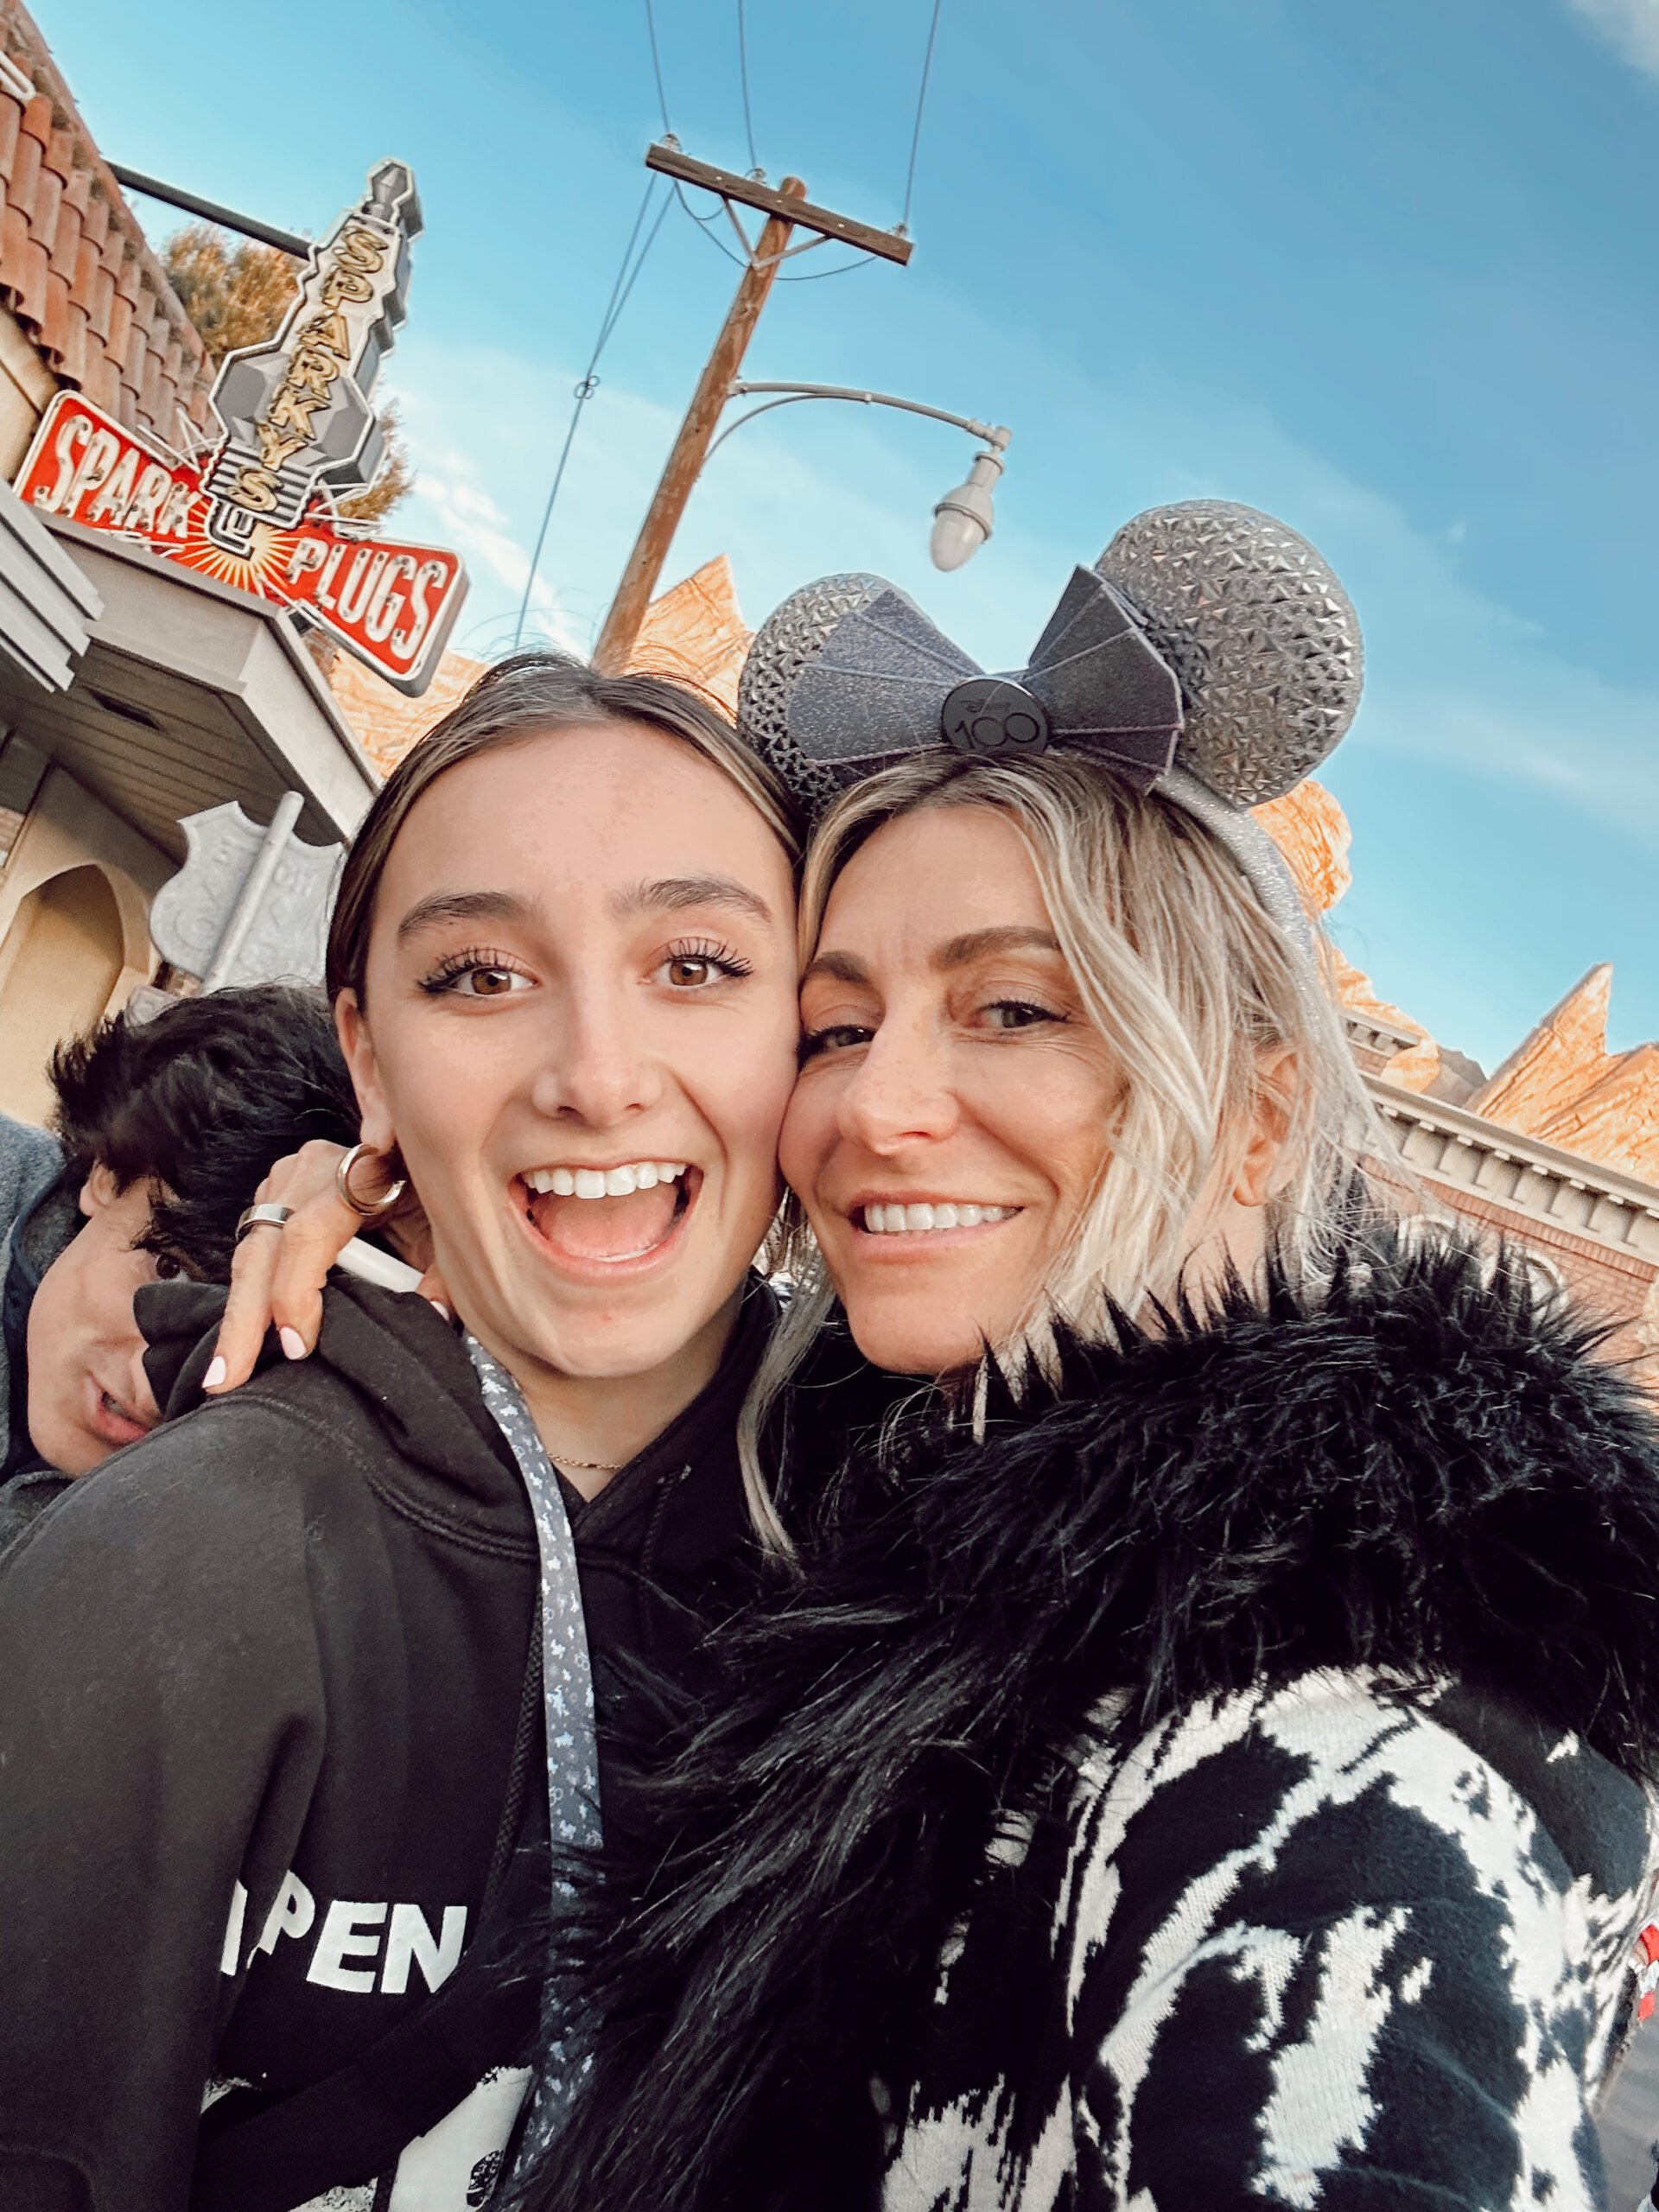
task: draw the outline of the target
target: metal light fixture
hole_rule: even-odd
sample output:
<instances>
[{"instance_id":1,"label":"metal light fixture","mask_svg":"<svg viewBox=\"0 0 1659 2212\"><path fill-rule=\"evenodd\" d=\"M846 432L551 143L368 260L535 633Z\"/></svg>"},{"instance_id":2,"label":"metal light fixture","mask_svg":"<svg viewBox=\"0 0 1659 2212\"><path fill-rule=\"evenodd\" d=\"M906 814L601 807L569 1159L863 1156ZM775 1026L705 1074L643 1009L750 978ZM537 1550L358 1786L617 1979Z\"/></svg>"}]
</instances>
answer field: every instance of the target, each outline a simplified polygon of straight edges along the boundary
<instances>
[{"instance_id":1,"label":"metal light fixture","mask_svg":"<svg viewBox=\"0 0 1659 2212\"><path fill-rule=\"evenodd\" d=\"M1001 449L989 449L975 457L966 481L945 495L934 510L934 522L930 541L930 556L936 569L951 572L963 565L994 533L993 488L1004 467Z\"/></svg>"},{"instance_id":2,"label":"metal light fixture","mask_svg":"<svg viewBox=\"0 0 1659 2212\"><path fill-rule=\"evenodd\" d=\"M1011 430L899 397L859 388L821 385L739 381L728 387L727 399L759 394L774 395L723 429L709 449L709 458L733 431L771 409L803 401L831 399L886 407L946 423L984 441L987 448L973 461L966 481L944 495L935 509L929 550L935 567L948 573L963 566L994 532L992 488L1002 473Z\"/></svg>"}]
</instances>

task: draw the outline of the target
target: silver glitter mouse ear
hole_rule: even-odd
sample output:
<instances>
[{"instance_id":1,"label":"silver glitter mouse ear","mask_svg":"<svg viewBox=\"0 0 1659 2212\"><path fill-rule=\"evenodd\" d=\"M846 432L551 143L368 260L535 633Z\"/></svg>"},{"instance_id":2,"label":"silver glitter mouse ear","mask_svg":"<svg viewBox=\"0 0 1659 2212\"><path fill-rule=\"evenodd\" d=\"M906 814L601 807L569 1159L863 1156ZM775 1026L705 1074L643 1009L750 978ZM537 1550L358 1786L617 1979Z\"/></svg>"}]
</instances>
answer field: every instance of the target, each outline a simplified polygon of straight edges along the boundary
<instances>
[{"instance_id":1,"label":"silver glitter mouse ear","mask_svg":"<svg viewBox=\"0 0 1659 2212\"><path fill-rule=\"evenodd\" d=\"M1363 677L1358 620L1340 584L1312 545L1275 519L1242 505L1206 499L1148 510L1120 530L1093 569L1077 569L1023 671L984 674L899 588L872 575L831 575L798 591L769 617L753 639L740 690L739 716L752 741L816 816L842 791L894 760L942 745L969 756L1027 757L1051 747L1086 750L1145 789L1155 789L1207 826L1228 847L1274 920L1313 957L1313 933L1288 868L1248 810L1283 793L1331 753L1353 719Z\"/></svg>"},{"instance_id":2,"label":"silver glitter mouse ear","mask_svg":"<svg viewBox=\"0 0 1659 2212\"><path fill-rule=\"evenodd\" d=\"M1282 795L1331 754L1353 721L1363 688L1363 653L1357 616L1343 587L1318 551L1288 526L1250 507L1218 500L1193 500L1151 509L1134 518L1117 532L1096 564L1096 572L1125 595L1180 683L1185 711L1175 761L1224 799L1248 808Z\"/></svg>"},{"instance_id":3,"label":"silver glitter mouse ear","mask_svg":"<svg viewBox=\"0 0 1659 2212\"><path fill-rule=\"evenodd\" d=\"M791 700L798 677L821 652L842 619L862 611L896 588L875 575L844 572L820 578L789 595L763 622L752 640L740 681L737 721L751 744L776 770L813 819L823 811L844 786L844 780L830 765L809 758L791 735Z\"/></svg>"},{"instance_id":4,"label":"silver glitter mouse ear","mask_svg":"<svg viewBox=\"0 0 1659 2212\"><path fill-rule=\"evenodd\" d=\"M1363 652L1357 616L1341 583L1314 547L1287 526L1259 511L1231 502L1198 499L1147 510L1116 534L1095 567L1133 605L1150 639L1179 679L1185 711L1173 765L1158 788L1202 823L1225 844L1274 922L1316 962L1316 936L1298 887L1279 849L1248 810L1286 793L1330 755L1352 723L1363 687Z\"/></svg>"}]
</instances>

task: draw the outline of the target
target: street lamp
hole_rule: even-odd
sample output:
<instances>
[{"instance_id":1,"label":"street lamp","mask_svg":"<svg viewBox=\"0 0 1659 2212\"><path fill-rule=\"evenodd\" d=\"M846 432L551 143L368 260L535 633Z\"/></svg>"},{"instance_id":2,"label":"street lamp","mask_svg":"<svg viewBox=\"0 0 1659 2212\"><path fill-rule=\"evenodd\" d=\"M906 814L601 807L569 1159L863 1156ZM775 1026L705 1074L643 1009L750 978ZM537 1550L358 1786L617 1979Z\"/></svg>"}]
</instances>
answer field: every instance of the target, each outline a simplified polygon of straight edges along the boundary
<instances>
[{"instance_id":1,"label":"street lamp","mask_svg":"<svg viewBox=\"0 0 1659 2212\"><path fill-rule=\"evenodd\" d=\"M935 567L948 573L963 566L994 532L992 488L1004 468L1001 455L1008 434L1005 429L993 435L1002 442L976 457L964 483L944 496L934 511L935 520L930 540L930 554Z\"/></svg>"},{"instance_id":2,"label":"street lamp","mask_svg":"<svg viewBox=\"0 0 1659 2212\"><path fill-rule=\"evenodd\" d=\"M738 428L769 409L807 399L828 399L885 406L947 423L986 442L987 449L975 458L965 482L945 494L933 510L935 519L930 542L931 558L937 568L948 573L963 566L994 532L993 488L1003 471L1011 431L912 401L863 389L809 384L734 381L727 388L727 400L759 394L778 394L727 427L709 448L709 457Z\"/></svg>"}]
</instances>

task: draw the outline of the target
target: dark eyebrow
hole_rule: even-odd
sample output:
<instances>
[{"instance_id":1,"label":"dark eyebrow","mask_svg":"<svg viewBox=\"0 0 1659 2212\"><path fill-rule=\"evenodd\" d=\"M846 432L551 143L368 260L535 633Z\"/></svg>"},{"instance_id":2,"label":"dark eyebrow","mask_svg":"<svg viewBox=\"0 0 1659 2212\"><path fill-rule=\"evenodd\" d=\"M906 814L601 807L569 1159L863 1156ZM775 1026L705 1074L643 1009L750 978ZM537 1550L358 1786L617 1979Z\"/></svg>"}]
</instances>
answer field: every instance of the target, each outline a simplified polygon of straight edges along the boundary
<instances>
[{"instance_id":1,"label":"dark eyebrow","mask_svg":"<svg viewBox=\"0 0 1659 2212\"><path fill-rule=\"evenodd\" d=\"M1036 950L1061 953L1061 946L1052 931L1046 928L1027 925L1008 925L990 927L956 937L940 946L931 957L931 965L940 970L958 968L988 954L1016 950Z\"/></svg>"},{"instance_id":2,"label":"dark eyebrow","mask_svg":"<svg viewBox=\"0 0 1659 2212\"><path fill-rule=\"evenodd\" d=\"M416 901L398 922L397 935L400 943L424 929L453 921L491 921L521 924L535 919L531 904L514 893L499 891L483 891L468 893L435 893Z\"/></svg>"},{"instance_id":3,"label":"dark eyebrow","mask_svg":"<svg viewBox=\"0 0 1659 2212\"><path fill-rule=\"evenodd\" d=\"M613 897L611 908L620 920L636 915L675 912L696 906L722 906L741 912L764 926L772 926L777 918L763 898L734 879L712 874L665 879L639 883Z\"/></svg>"},{"instance_id":4,"label":"dark eyebrow","mask_svg":"<svg viewBox=\"0 0 1659 2212\"><path fill-rule=\"evenodd\" d=\"M818 954L804 970L801 980L803 985L820 976L826 976L855 987L866 986L871 982L868 970L851 955L831 950Z\"/></svg>"}]
</instances>

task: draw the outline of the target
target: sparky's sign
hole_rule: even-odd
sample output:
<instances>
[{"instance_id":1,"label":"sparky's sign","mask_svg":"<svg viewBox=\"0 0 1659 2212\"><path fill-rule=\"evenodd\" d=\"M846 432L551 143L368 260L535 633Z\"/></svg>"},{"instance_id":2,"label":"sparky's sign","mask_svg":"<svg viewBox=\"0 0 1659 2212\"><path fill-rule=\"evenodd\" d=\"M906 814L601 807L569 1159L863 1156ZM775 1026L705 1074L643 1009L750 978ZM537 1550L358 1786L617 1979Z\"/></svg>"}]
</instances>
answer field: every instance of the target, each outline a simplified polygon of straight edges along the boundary
<instances>
[{"instance_id":1,"label":"sparky's sign","mask_svg":"<svg viewBox=\"0 0 1659 2212\"><path fill-rule=\"evenodd\" d=\"M425 690L466 592L461 563L448 550L368 537L337 517L335 500L372 483L383 457L383 438L369 396L406 309L410 240L422 226L411 174L402 164L387 162L372 173L368 196L312 254L296 302L274 340L226 359L210 398L224 435L194 461L126 429L73 391L60 391L45 413L15 488L41 512L144 543L162 556L281 604L327 632L405 693Z\"/></svg>"}]
</instances>

